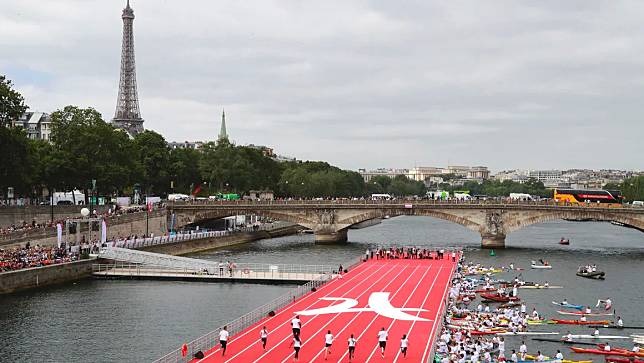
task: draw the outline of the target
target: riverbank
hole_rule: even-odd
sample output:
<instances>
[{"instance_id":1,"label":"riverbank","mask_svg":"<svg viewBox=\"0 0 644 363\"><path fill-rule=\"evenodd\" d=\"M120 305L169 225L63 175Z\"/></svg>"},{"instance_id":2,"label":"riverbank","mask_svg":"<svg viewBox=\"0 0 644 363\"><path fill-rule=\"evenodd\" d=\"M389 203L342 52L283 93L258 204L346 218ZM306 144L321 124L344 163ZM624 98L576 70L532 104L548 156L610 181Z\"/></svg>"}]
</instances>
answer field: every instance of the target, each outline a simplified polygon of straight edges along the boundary
<instances>
[{"instance_id":1,"label":"riverbank","mask_svg":"<svg viewBox=\"0 0 644 363\"><path fill-rule=\"evenodd\" d=\"M42 287L91 277L93 264L102 262L96 258L47 266L0 273L0 294L6 294L18 291ZM157 245L140 248L140 250L171 255L182 255L252 242L258 240L295 234L303 227L296 225L289 225L266 231L246 232L220 237L213 237L161 245Z\"/></svg>"},{"instance_id":2,"label":"riverbank","mask_svg":"<svg viewBox=\"0 0 644 363\"><path fill-rule=\"evenodd\" d=\"M92 272L92 264L96 263L100 260L94 258L89 259L46 266L19 270L0 273L0 294L6 294L18 291L46 286L77 280L90 277Z\"/></svg>"}]
</instances>

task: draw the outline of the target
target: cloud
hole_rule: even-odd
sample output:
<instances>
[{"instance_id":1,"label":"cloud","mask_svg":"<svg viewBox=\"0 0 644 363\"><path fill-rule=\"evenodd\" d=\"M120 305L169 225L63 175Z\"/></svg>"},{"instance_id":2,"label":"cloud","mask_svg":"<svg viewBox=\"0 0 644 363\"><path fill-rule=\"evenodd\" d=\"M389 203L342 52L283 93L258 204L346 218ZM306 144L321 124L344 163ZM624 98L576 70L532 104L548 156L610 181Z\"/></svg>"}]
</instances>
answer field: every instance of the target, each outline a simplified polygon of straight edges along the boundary
<instances>
[{"instance_id":1,"label":"cloud","mask_svg":"<svg viewBox=\"0 0 644 363\"><path fill-rule=\"evenodd\" d=\"M146 127L162 133L169 140L215 140L218 131L221 109L225 107L230 135L236 142L271 145L280 153L306 159L325 160L346 168L405 167L416 165L442 165L448 162L487 165L495 169L588 167L641 169L643 150L638 135L644 134L641 118L644 89L644 34L640 25L644 3L628 1L619 2L413 1L403 3L372 1L183 1L131 0L136 16L134 29L140 104ZM96 107L107 120L113 116L119 77L122 1L64 0L53 2L0 0L0 71L12 79L33 110L52 111L67 104Z\"/></svg>"}]
</instances>

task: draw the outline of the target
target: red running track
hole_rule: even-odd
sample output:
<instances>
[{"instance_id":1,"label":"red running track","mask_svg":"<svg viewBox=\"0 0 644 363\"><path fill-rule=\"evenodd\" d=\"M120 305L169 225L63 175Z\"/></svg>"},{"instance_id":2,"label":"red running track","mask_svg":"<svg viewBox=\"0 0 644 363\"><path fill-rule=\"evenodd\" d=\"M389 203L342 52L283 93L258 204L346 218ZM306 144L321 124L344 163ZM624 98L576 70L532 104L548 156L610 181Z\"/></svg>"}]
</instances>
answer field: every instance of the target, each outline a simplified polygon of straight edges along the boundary
<instances>
[{"instance_id":1,"label":"red running track","mask_svg":"<svg viewBox=\"0 0 644 363\"><path fill-rule=\"evenodd\" d=\"M442 308L456 264L449 259L439 260L404 260L371 260L359 265L341 278L336 278L314 292L307 294L270 317L229 338L226 353L223 357L219 345L206 353L204 359L192 362L212 363L229 362L241 363L260 362L280 363L293 361L294 351L289 345L292 341L291 319L299 312L302 323L301 334L302 346L299 355L299 362L324 362L325 333L330 329L335 338L327 362L348 362L348 340L351 333L357 340L354 362L426 362L433 343ZM384 359L380 355L377 333L383 326L389 335ZM408 334L409 346L406 359L400 352L400 340L403 334ZM262 326L266 326L269 333L266 352L261 348L260 333ZM303 313L307 310L340 306L341 312L321 312Z\"/></svg>"}]
</instances>

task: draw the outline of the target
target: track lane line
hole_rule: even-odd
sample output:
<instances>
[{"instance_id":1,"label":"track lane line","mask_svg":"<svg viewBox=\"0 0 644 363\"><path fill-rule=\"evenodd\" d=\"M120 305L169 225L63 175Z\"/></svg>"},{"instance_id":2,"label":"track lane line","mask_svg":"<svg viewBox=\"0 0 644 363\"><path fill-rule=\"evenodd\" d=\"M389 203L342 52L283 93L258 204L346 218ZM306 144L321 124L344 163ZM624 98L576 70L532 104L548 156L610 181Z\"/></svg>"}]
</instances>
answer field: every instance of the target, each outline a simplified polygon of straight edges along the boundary
<instances>
[{"instance_id":1,"label":"track lane line","mask_svg":"<svg viewBox=\"0 0 644 363\"><path fill-rule=\"evenodd\" d=\"M415 267L411 274L408 275L399 288L393 295L397 295L398 292L406 283L416 272L420 266L420 265ZM343 331L354 321L362 314L362 312L358 312L347 324L344 324L344 328L343 328L337 333L338 337L339 337L342 332ZM323 348L314 356L310 362L314 362L317 357L324 352L324 348ZM400 274L398 274L386 285L384 290L392 283L396 280L394 279ZM401 272L408 267L405 266ZM427 269L423 275L423 276L427 273ZM339 314L335 316L338 318ZM330 324L333 319L329 322ZM284 361L281 362L284 363Z\"/></svg>"},{"instance_id":2,"label":"track lane line","mask_svg":"<svg viewBox=\"0 0 644 363\"><path fill-rule=\"evenodd\" d=\"M361 334L357 338L358 341L362 340L362 337L366 334L373 323L381 316L376 314L363 329ZM390 301L397 297L399 292L405 286L404 282L392 296L391 295ZM434 268L430 265L424 266L424 272L423 276ZM348 351L345 351L342 356L338 359L338 363L342 361L348 353ZM403 308L406 303L413 295L413 289L406 301L402 303ZM361 351L356 350L356 361L360 361L359 359ZM414 289L418 288L420 283L424 279L419 278ZM422 267L421 263L416 267ZM411 278L411 274L408 278Z\"/></svg>"},{"instance_id":3,"label":"track lane line","mask_svg":"<svg viewBox=\"0 0 644 363\"><path fill-rule=\"evenodd\" d=\"M439 304L439 308L435 310L432 327L432 332L438 324L436 320L440 311L440 302ZM432 289L428 290L427 294L423 300L421 307L425 306L430 295L432 295L434 289L432 285ZM407 331L407 337L411 340L410 336L414 336L412 333L414 326L417 321L413 321L411 325ZM398 360L401 353L400 349L398 349L393 361L394 363ZM446 271L449 275L451 269L447 269L442 265L440 272ZM434 305L430 303L428 307ZM444 286L448 286L447 282ZM431 333L429 339L431 341ZM420 314L419 312L417 316Z\"/></svg>"},{"instance_id":4,"label":"track lane line","mask_svg":"<svg viewBox=\"0 0 644 363\"><path fill-rule=\"evenodd\" d=\"M263 354L257 359L253 362L258 362L268 354L276 348L280 346L286 340L293 337L289 329L289 334L275 345L275 346L268 351ZM375 281L365 290L364 289L362 294L367 291L374 285L380 282L387 274L383 274ZM320 315L313 315L307 322L302 324L302 329L305 325L309 324L316 319ZM343 293L342 297L346 296L348 292L350 292L357 288L357 287L361 285L357 285ZM290 353L287 357L287 359L292 355L295 353ZM383 264L382 267L386 267L386 264ZM311 335L310 339L314 336ZM305 342L301 345L304 346Z\"/></svg>"},{"instance_id":5,"label":"track lane line","mask_svg":"<svg viewBox=\"0 0 644 363\"><path fill-rule=\"evenodd\" d=\"M440 265L439 270L436 274L432 283L428 290L426 297L427 296L428 296L432 289L439 276L441 271L444 267ZM370 354L365 362L366 362L370 361L374 354L377 350L379 348L377 344L372 350ZM406 306L409 301L415 294L417 288L415 288L411 293L405 302L402 307L406 307ZM389 332L394 324L395 324L396 320L392 320L389 326L386 330Z\"/></svg>"},{"instance_id":6,"label":"track lane line","mask_svg":"<svg viewBox=\"0 0 644 363\"><path fill-rule=\"evenodd\" d=\"M457 262L454 262L452 267L450 270L450 277L448 280L436 315L440 314L441 310L442 310L445 303L446 296L452 281L453 276L461 256L462 252L457 254ZM430 335L428 342L426 345L421 361L424 362L426 358L428 352L428 348L432 345L435 339L435 335L438 333L437 329L438 324L435 324Z\"/></svg>"},{"instance_id":7,"label":"track lane line","mask_svg":"<svg viewBox=\"0 0 644 363\"><path fill-rule=\"evenodd\" d=\"M375 270L368 275L369 278L384 267L374 263L365 262L358 266L358 268L362 268L355 276L350 279L339 281L342 280L338 278L326 284L315 292L319 292L334 287L333 289L323 296L326 297L338 290L345 287L355 278L371 270ZM252 325L243 332L233 337L228 343L229 344L239 340L255 330L250 328L265 324L268 321L276 320L277 317L285 313L301 303L303 303L316 294L311 292L300 299L282 309L274 316L269 318L263 319ZM215 345L208 353L205 357L200 360L193 360L193 362L206 363L208 358L212 358L213 355L221 350L220 345ZM305 308L307 309L319 302L319 298ZM282 325L288 322L287 321L279 325L276 329L279 329ZM251 348L250 344L246 349ZM352 270L355 272L356 269Z\"/></svg>"}]
</instances>

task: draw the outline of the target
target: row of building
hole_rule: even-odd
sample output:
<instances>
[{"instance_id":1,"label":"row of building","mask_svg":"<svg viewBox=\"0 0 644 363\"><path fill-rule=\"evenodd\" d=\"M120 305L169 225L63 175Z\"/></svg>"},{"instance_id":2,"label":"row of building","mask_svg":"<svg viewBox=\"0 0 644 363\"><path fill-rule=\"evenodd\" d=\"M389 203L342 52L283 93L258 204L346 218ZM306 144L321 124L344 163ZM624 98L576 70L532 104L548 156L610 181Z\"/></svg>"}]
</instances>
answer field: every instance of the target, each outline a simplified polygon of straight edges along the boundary
<instances>
[{"instance_id":1,"label":"row of building","mask_svg":"<svg viewBox=\"0 0 644 363\"><path fill-rule=\"evenodd\" d=\"M441 183L445 180L475 180L480 182L490 178L490 172L486 166L448 166L444 168L438 167L414 167L410 169L386 169L382 168L373 170L359 169L358 171L367 183L371 181L374 177L383 176L393 178L399 175L403 175L412 180L421 181L428 183Z\"/></svg>"},{"instance_id":2,"label":"row of building","mask_svg":"<svg viewBox=\"0 0 644 363\"><path fill-rule=\"evenodd\" d=\"M383 176L391 178L402 175L412 180L425 182L429 186L445 183L456 186L461 185L468 181L474 181L481 182L488 179L503 181L509 180L515 182L524 183L531 179L535 179L543 183L545 187L552 188L601 189L605 185L611 183L620 183L624 180L633 176L644 175L644 172L607 169L598 170L584 169L554 170L510 170L502 171L492 175L486 166L448 166L446 167L415 167L408 169L389 169L381 168L373 170L359 169L358 171L367 183L377 176Z\"/></svg>"},{"instance_id":3,"label":"row of building","mask_svg":"<svg viewBox=\"0 0 644 363\"><path fill-rule=\"evenodd\" d=\"M495 174L494 178L501 181L509 180L520 183L523 183L530 179L535 179L541 181L546 187L553 188L557 187L562 188L587 189L600 189L607 184L618 184L629 178L640 175L644 175L643 171L633 171L610 169L593 170L591 169L570 169L566 170L512 170L502 171Z\"/></svg>"}]
</instances>

